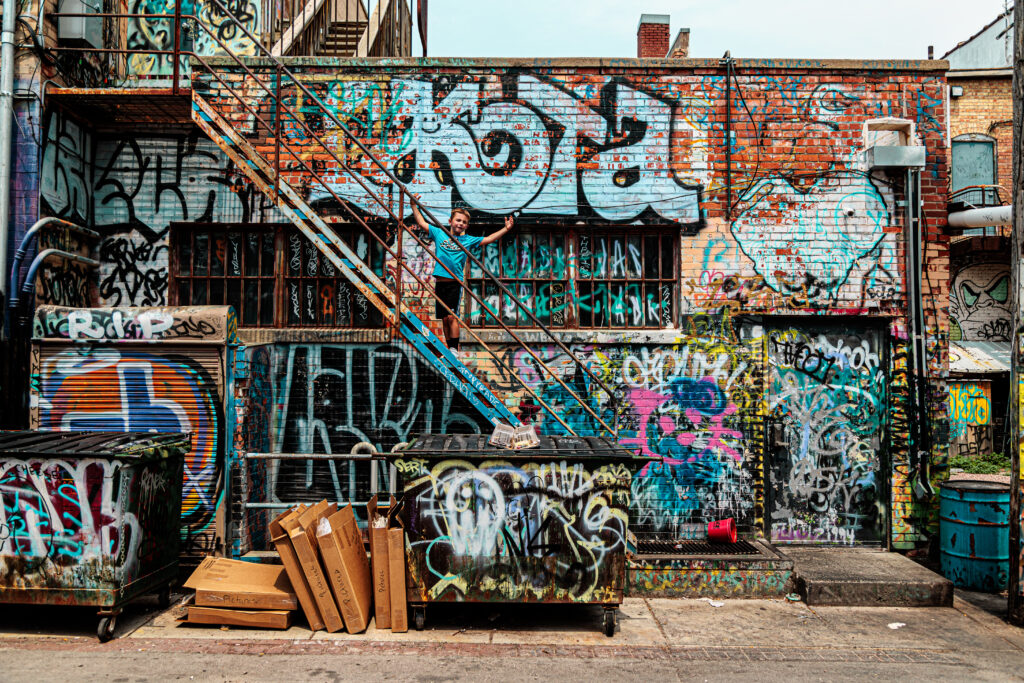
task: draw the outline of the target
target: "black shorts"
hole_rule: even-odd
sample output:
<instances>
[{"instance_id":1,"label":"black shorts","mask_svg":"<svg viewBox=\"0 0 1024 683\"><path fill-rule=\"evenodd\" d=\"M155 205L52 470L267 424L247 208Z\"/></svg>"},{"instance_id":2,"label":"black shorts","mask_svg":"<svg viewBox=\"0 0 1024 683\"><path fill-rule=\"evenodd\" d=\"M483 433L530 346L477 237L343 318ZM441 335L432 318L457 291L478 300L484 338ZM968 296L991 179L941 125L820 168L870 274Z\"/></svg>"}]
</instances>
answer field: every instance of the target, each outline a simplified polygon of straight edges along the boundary
<instances>
[{"instance_id":1,"label":"black shorts","mask_svg":"<svg viewBox=\"0 0 1024 683\"><path fill-rule=\"evenodd\" d=\"M459 314L459 305L461 300L462 290L462 283L456 280L445 278L436 278L435 291L436 298L435 313L439 320L451 315L440 302L444 302L455 314Z\"/></svg>"}]
</instances>

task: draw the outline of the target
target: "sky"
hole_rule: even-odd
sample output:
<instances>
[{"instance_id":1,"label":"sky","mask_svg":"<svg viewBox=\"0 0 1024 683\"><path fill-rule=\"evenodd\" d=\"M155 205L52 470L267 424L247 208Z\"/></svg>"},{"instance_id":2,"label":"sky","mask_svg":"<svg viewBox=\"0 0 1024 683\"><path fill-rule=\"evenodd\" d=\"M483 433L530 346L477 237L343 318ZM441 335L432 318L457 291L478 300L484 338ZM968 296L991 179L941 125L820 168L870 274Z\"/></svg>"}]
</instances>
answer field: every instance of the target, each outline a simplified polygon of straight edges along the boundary
<instances>
[{"instance_id":1,"label":"sky","mask_svg":"<svg viewBox=\"0 0 1024 683\"><path fill-rule=\"evenodd\" d=\"M429 0L428 55L439 57L636 57L636 31L641 13L670 14L670 43L680 28L690 28L690 57L719 58L728 49L734 58L850 58L854 59L927 58L927 46L934 45L937 59L1001 14L1008 0L638 0ZM418 34L414 35L414 56L422 55Z\"/></svg>"}]
</instances>

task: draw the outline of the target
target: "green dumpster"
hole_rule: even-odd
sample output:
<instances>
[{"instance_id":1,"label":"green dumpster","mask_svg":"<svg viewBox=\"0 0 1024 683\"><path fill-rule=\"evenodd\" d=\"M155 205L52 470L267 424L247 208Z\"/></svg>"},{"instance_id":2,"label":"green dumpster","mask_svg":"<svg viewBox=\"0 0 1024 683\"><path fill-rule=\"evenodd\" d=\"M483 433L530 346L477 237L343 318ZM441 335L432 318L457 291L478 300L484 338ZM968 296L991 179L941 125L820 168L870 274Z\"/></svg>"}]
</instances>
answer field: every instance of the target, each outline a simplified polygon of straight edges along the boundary
<instances>
[{"instance_id":1,"label":"green dumpster","mask_svg":"<svg viewBox=\"0 0 1024 683\"><path fill-rule=\"evenodd\" d=\"M518 451L489 447L485 435L418 435L407 447L387 455L403 480L400 518L407 535L407 596L417 629L423 628L427 603L445 602L569 603L599 605L604 608L603 631L611 637L615 629L615 612L623 598L631 476L638 462L646 459L608 439L593 437L541 437L539 447Z\"/></svg>"},{"instance_id":2,"label":"green dumpster","mask_svg":"<svg viewBox=\"0 0 1024 683\"><path fill-rule=\"evenodd\" d=\"M102 642L113 636L117 617L125 604L143 594L159 590L162 604L168 603L170 583L177 575L181 489L184 454L190 449L191 435L123 432L70 432L20 431L0 433L0 602L99 607L98 636Z\"/></svg>"}]
</instances>

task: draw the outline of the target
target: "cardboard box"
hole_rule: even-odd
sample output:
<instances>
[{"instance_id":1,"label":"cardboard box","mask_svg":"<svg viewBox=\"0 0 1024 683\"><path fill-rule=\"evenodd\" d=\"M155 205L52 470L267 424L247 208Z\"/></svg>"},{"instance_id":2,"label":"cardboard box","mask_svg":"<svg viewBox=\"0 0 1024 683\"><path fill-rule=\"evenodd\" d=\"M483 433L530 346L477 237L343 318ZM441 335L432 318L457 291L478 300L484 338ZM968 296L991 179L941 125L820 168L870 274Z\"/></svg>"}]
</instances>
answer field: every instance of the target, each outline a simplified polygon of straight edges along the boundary
<instances>
[{"instance_id":1,"label":"cardboard box","mask_svg":"<svg viewBox=\"0 0 1024 683\"><path fill-rule=\"evenodd\" d=\"M371 555L371 574L373 589L375 624L378 629L390 629L391 621L390 582L387 533L387 515L390 508L394 506L395 498L391 496L389 508L378 507L377 495L374 495L367 504L367 516Z\"/></svg>"},{"instance_id":2,"label":"cardboard box","mask_svg":"<svg viewBox=\"0 0 1024 683\"><path fill-rule=\"evenodd\" d=\"M242 626L258 628L287 629L291 626L293 612L288 610L256 610L230 609L189 605L187 623Z\"/></svg>"},{"instance_id":3,"label":"cardboard box","mask_svg":"<svg viewBox=\"0 0 1024 683\"><path fill-rule=\"evenodd\" d=\"M391 615L390 620L392 632L408 632L408 617L406 593L406 570L405 531L398 520L394 519L391 523L397 526L392 526L387 529Z\"/></svg>"},{"instance_id":4,"label":"cardboard box","mask_svg":"<svg viewBox=\"0 0 1024 683\"><path fill-rule=\"evenodd\" d=\"M269 529L273 542L279 554L303 612L311 629L315 631L325 627L324 623L301 565L290 540L288 532L283 525L290 524L306 506L299 506L283 513L270 522Z\"/></svg>"},{"instance_id":5,"label":"cardboard box","mask_svg":"<svg viewBox=\"0 0 1024 683\"><path fill-rule=\"evenodd\" d=\"M296 516L288 518L282 522L282 526L287 532L325 627L328 632L340 631L344 626L328 582L320 562L315 536L315 527L321 515L337 510L335 505L323 501L302 511Z\"/></svg>"},{"instance_id":6,"label":"cardboard box","mask_svg":"<svg viewBox=\"0 0 1024 683\"><path fill-rule=\"evenodd\" d=\"M361 534L351 506L347 505L329 517L322 517L318 522L317 539L328 578L347 630L351 633L359 633L367 628L371 616L373 593L369 565Z\"/></svg>"},{"instance_id":7,"label":"cardboard box","mask_svg":"<svg viewBox=\"0 0 1024 683\"><path fill-rule=\"evenodd\" d=\"M195 605L204 607L287 610L298 610L298 600L283 566L263 564L213 557L205 557L183 586L195 591Z\"/></svg>"}]
</instances>

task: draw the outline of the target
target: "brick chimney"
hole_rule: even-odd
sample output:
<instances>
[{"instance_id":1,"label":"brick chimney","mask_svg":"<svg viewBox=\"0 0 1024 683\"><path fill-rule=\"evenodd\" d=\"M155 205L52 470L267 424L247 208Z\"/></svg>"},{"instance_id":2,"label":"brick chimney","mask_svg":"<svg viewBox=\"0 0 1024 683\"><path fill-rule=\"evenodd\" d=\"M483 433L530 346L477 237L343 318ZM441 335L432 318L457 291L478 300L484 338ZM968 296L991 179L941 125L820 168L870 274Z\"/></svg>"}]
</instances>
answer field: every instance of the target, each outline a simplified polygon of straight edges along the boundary
<instances>
[{"instance_id":1,"label":"brick chimney","mask_svg":"<svg viewBox=\"0 0 1024 683\"><path fill-rule=\"evenodd\" d=\"M677 59L687 58L689 50L689 28L680 28L667 56L670 58Z\"/></svg>"},{"instance_id":2,"label":"brick chimney","mask_svg":"<svg viewBox=\"0 0 1024 683\"><path fill-rule=\"evenodd\" d=\"M637 58L663 58L667 56L669 45L669 15L653 14L641 14L637 35Z\"/></svg>"}]
</instances>

